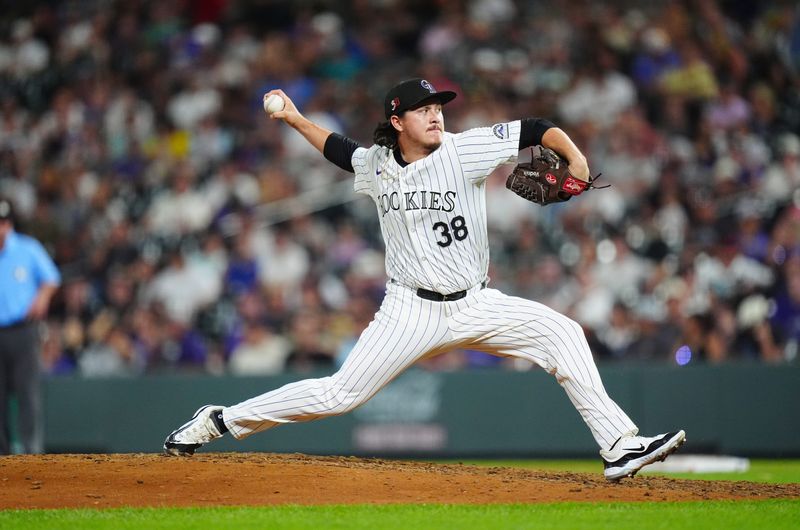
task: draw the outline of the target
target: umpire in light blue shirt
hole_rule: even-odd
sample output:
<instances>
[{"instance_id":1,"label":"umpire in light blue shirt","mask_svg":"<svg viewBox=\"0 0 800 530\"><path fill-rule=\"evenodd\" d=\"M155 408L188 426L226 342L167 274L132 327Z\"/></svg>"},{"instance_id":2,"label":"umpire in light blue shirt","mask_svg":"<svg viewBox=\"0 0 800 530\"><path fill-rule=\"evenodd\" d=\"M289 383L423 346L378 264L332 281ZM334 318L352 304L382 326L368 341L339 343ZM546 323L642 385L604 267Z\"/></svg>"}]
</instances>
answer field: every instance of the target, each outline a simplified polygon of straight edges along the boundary
<instances>
[{"instance_id":1,"label":"umpire in light blue shirt","mask_svg":"<svg viewBox=\"0 0 800 530\"><path fill-rule=\"evenodd\" d=\"M11 454L9 401L11 396L15 396L18 404L18 431L23 453L41 453L43 449L43 433L41 415L40 371L40 322L47 314L51 298L60 283L59 271L41 244L31 237L17 233L14 229L12 205L8 199L0 197L0 454Z\"/></svg>"}]
</instances>

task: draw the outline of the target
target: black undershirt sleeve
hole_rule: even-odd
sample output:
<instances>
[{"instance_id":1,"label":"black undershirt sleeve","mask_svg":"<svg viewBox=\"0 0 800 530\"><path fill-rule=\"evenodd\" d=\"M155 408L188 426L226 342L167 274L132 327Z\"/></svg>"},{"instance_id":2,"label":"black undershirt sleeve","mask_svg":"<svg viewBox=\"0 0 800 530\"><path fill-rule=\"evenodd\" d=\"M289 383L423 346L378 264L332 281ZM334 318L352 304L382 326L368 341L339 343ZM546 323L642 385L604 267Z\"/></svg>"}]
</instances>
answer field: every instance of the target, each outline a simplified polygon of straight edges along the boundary
<instances>
[{"instance_id":1,"label":"black undershirt sleeve","mask_svg":"<svg viewBox=\"0 0 800 530\"><path fill-rule=\"evenodd\" d=\"M551 122L542 118L525 118L521 120L521 127L519 143L519 150L529 147L539 145L541 144L543 134L549 129L556 126Z\"/></svg>"},{"instance_id":2,"label":"black undershirt sleeve","mask_svg":"<svg viewBox=\"0 0 800 530\"><path fill-rule=\"evenodd\" d=\"M354 173L354 169L352 165L352 156L356 149L361 146L355 141L338 133L331 133L326 140L323 151L325 158L344 170L349 172Z\"/></svg>"},{"instance_id":3,"label":"black undershirt sleeve","mask_svg":"<svg viewBox=\"0 0 800 530\"><path fill-rule=\"evenodd\" d=\"M354 152L360 145L356 141L337 133L331 133L326 140L323 152L325 158L344 170L350 172L354 172L351 159ZM519 144L519 150L524 148L541 144L542 137L546 130L556 126L551 122L542 118L525 118L521 120L521 128Z\"/></svg>"}]
</instances>

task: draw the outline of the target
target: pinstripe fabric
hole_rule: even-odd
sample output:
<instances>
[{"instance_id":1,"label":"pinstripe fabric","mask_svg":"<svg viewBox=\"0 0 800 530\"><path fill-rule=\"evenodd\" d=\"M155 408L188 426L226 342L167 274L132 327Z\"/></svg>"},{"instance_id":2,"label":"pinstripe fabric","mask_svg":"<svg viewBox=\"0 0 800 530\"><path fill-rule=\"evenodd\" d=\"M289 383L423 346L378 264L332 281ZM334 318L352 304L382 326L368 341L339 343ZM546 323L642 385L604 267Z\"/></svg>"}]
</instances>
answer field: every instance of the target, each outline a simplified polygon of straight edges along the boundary
<instances>
[{"instance_id":1,"label":"pinstripe fabric","mask_svg":"<svg viewBox=\"0 0 800 530\"><path fill-rule=\"evenodd\" d=\"M506 295L494 289L484 289L468 305L450 319L449 328L455 341L463 345L497 355L518 357L534 362L555 377L590 429L599 446L603 448L610 447L622 434L639 431L634 423L606 393L584 334L578 323L540 303Z\"/></svg>"},{"instance_id":2,"label":"pinstripe fabric","mask_svg":"<svg viewBox=\"0 0 800 530\"><path fill-rule=\"evenodd\" d=\"M516 160L521 123L517 121L446 135L443 144L434 153L402 168L388 149L378 146L357 149L352 158L355 175L354 191L371 196L376 205L386 248L386 270L391 279L384 302L340 369L332 376L295 382L223 410L226 426L239 439L283 423L300 422L345 413L362 404L418 360L458 347L469 347L501 356L514 356L532 361L554 375L590 429L600 448L609 448L620 435L638 430L631 420L606 393L580 325L565 316L537 302L505 295L495 289L481 289L480 283L487 279L489 256L486 220L485 179L498 165ZM445 294L468 289L467 297L453 302L431 302L415 295L419 287Z\"/></svg>"},{"instance_id":3,"label":"pinstripe fabric","mask_svg":"<svg viewBox=\"0 0 800 530\"><path fill-rule=\"evenodd\" d=\"M386 248L386 269L388 276L410 287L419 287L443 293L449 293L467 289L483 281L487 275L489 263L485 193L485 179L497 166L516 161L521 122L514 122L473 129L457 134L446 133L442 146L428 156L404 167L399 166L390 149L378 146L357 149L352 158L355 174L354 191L371 196L376 205ZM459 234L466 234L463 239L458 239Z\"/></svg>"},{"instance_id":4,"label":"pinstripe fabric","mask_svg":"<svg viewBox=\"0 0 800 530\"><path fill-rule=\"evenodd\" d=\"M338 372L329 377L299 381L225 409L223 413L226 424L235 438L243 438L279 424L306 421L345 413L364 403L383 387L418 360L458 347L468 347L501 356L515 356L534 362L555 376L590 429L599 446L606 449L623 434L637 431L636 426L608 395L604 389L582 330L578 324L557 312L539 303L505 295L497 290L474 287L466 298L452 302L432 302L417 297L413 290L396 284L388 284L386 297L380 309Z\"/></svg>"},{"instance_id":5,"label":"pinstripe fabric","mask_svg":"<svg viewBox=\"0 0 800 530\"><path fill-rule=\"evenodd\" d=\"M447 326L444 304L423 300L408 288L388 283L386 296L374 319L365 330L341 368L332 376L295 382L223 410L226 425L236 438L241 438L279 424L312 420L320 417L343 414L365 402L384 386L421 358L452 348L452 338Z\"/></svg>"}]
</instances>

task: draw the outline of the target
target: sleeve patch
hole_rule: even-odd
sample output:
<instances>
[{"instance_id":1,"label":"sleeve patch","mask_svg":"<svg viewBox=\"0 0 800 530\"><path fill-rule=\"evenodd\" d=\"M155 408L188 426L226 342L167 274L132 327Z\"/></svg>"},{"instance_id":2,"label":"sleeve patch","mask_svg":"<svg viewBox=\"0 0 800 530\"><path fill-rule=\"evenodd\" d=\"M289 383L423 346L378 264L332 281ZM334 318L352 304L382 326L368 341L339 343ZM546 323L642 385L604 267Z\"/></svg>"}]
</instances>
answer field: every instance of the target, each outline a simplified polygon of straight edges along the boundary
<instances>
[{"instance_id":1,"label":"sleeve patch","mask_svg":"<svg viewBox=\"0 0 800 530\"><path fill-rule=\"evenodd\" d=\"M505 140L509 139L510 132L509 129L509 125L506 123L499 123L492 126L492 131L495 136L501 140Z\"/></svg>"}]
</instances>

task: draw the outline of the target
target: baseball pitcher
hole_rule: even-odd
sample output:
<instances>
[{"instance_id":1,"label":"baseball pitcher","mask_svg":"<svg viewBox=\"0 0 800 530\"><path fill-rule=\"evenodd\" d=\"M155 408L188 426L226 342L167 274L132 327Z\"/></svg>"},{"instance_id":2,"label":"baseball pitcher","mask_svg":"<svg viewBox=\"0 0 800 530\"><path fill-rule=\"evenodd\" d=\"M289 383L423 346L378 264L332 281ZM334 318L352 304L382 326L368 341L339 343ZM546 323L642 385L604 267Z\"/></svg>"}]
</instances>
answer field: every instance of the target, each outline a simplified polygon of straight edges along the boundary
<instances>
[{"instance_id":1,"label":"baseball pitcher","mask_svg":"<svg viewBox=\"0 0 800 530\"><path fill-rule=\"evenodd\" d=\"M635 474L644 466L667 457L686 440L682 430L651 437L638 436L638 427L606 393L580 324L538 302L510 296L488 286L489 253L485 194L487 176L501 164L516 163L519 150L538 145L545 149L529 163L518 165L507 180L508 189L529 200L543 205L565 201L594 187L585 157L565 133L543 118L529 118L477 128L455 134L446 132L442 107L457 96L453 91L438 91L425 79L408 79L391 88L384 99L385 121L375 129L373 146L367 148L348 138L325 129L305 118L281 89L264 94L266 111L295 129L331 162L355 175L354 190L373 199L384 239L388 280L382 305L337 373L327 377L297 381L232 406L205 405L191 419L168 436L163 447L170 455L191 455L199 447L228 432L237 439L283 424L345 414L362 404L417 361L457 348L481 350L494 355L518 357L534 362L556 378L587 425L600 448L606 478L613 481Z\"/></svg>"}]
</instances>

